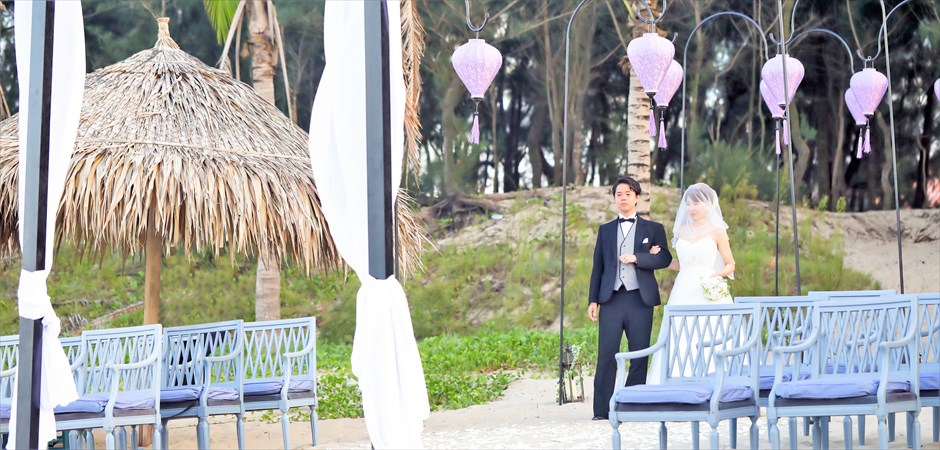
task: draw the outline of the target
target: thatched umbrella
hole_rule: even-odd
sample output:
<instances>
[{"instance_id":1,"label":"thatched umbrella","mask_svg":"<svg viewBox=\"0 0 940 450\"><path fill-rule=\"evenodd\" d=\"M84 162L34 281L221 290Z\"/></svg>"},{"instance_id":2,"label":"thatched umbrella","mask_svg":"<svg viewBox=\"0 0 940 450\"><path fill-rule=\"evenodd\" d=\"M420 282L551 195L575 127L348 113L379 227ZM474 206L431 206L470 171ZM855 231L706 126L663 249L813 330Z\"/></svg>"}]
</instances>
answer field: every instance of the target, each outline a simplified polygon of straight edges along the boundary
<instances>
[{"instance_id":1,"label":"thatched umbrella","mask_svg":"<svg viewBox=\"0 0 940 450\"><path fill-rule=\"evenodd\" d=\"M187 252L208 250L247 254L273 263L291 257L308 271L334 269L342 264L321 212L307 148L308 135L245 84L183 52L168 34L168 19L159 19L159 34L155 46L86 76L84 99L76 145L58 215L59 237L100 252L110 247L133 255L144 246L146 258L145 321L154 322L158 318L160 255L175 246ZM0 237L0 243L9 253L17 241L17 212L18 122L16 116L0 123ZM422 237L410 208L398 208L399 258L404 271L417 266Z\"/></svg>"}]
</instances>

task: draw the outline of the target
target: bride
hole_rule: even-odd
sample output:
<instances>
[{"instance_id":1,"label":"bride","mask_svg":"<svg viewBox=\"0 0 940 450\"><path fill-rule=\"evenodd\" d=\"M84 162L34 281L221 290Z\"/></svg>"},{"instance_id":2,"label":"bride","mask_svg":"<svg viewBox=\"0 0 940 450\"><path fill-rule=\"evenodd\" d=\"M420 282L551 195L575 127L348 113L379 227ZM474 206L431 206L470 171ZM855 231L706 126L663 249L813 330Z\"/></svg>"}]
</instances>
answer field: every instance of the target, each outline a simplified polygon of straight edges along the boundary
<instances>
[{"instance_id":1,"label":"bride","mask_svg":"<svg viewBox=\"0 0 940 450\"><path fill-rule=\"evenodd\" d=\"M724 222L716 192L705 183L697 183L687 188L680 203L673 229L672 243L677 255L668 268L679 271L667 303L671 305L690 305L729 304L733 302L730 295L715 299L706 298L701 281L714 277L728 277L732 279L735 266L727 232L728 225ZM647 384L658 384L661 370L662 358L661 351L657 351L653 356ZM680 347L697 344L688 335L685 339L679 339ZM650 251L651 255L658 253L661 249L655 245ZM676 353L681 354L685 353L685 348L677 348Z\"/></svg>"}]
</instances>

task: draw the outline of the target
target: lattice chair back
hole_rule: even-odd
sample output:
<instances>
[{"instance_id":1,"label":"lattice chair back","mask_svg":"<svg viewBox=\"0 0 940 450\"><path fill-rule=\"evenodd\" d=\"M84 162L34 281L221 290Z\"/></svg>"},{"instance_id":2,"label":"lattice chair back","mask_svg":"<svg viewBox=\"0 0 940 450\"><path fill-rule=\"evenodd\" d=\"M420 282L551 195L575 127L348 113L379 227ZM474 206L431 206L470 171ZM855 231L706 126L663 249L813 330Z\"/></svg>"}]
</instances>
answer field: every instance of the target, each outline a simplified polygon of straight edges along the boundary
<instances>
[{"instance_id":1,"label":"lattice chair back","mask_svg":"<svg viewBox=\"0 0 940 450\"><path fill-rule=\"evenodd\" d=\"M775 297L735 297L735 303L760 305L761 337L759 343L759 362L762 367L773 367L774 362L772 349L777 346L794 344L802 340L809 332L810 322L812 318L812 306L816 299L804 296L779 296ZM811 360L811 354L807 352L801 356L801 363L806 364ZM792 365L796 357L792 354L788 354L787 364ZM771 369L768 374L773 377Z\"/></svg>"},{"instance_id":2,"label":"lattice chair back","mask_svg":"<svg viewBox=\"0 0 940 450\"><path fill-rule=\"evenodd\" d=\"M78 387L78 375L76 368L80 365L80 361L83 357L82 352L83 348L81 336L75 336L71 337L59 338L66 356L67 357L73 372L73 376L76 382L76 386Z\"/></svg>"},{"instance_id":3,"label":"lattice chair back","mask_svg":"<svg viewBox=\"0 0 940 450\"><path fill-rule=\"evenodd\" d=\"M717 353L743 347L750 339L758 334L760 328L759 311L757 305L700 305L694 307L666 306L660 339L665 339L663 375L667 381L671 379L691 382L708 380L719 371L725 372L725 383L749 386L751 379L748 368L755 364L758 357L756 345L750 350L725 358L723 367L719 364Z\"/></svg>"},{"instance_id":4,"label":"lattice chair back","mask_svg":"<svg viewBox=\"0 0 940 450\"><path fill-rule=\"evenodd\" d=\"M921 364L933 364L940 365L940 292L918 295L918 325L921 331L919 346L919 360Z\"/></svg>"},{"instance_id":5,"label":"lattice chair back","mask_svg":"<svg viewBox=\"0 0 940 450\"><path fill-rule=\"evenodd\" d=\"M194 385L200 385L206 381L211 382L213 386L222 385L240 386L242 356L239 347L242 334L242 320L229 321L180 327L165 328L164 333L164 345L162 371L163 388ZM239 350L239 356L212 364L206 364L206 357L218 357L227 355ZM205 372L209 368L208 379Z\"/></svg>"},{"instance_id":6,"label":"lattice chair back","mask_svg":"<svg viewBox=\"0 0 940 450\"><path fill-rule=\"evenodd\" d=\"M909 344L886 350L882 348L881 343L900 340L915 330L917 315L917 298L911 294L866 298L840 299L817 303L815 317L820 328L817 348L819 353L811 364L813 373L821 378L834 377L857 377L871 379L872 375L885 371L889 371L889 379L896 375L901 379L910 374L910 362L918 360L917 339L913 339ZM889 366L884 367L885 360Z\"/></svg>"},{"instance_id":7,"label":"lattice chair back","mask_svg":"<svg viewBox=\"0 0 940 450\"><path fill-rule=\"evenodd\" d=\"M815 298L818 300L823 299L833 299L847 297L855 298L866 297L878 297L897 294L896 290L889 289L887 290L859 290L837 291L810 291L807 295Z\"/></svg>"},{"instance_id":8,"label":"lattice chair back","mask_svg":"<svg viewBox=\"0 0 940 450\"><path fill-rule=\"evenodd\" d=\"M16 365L18 358L18 348L19 338L17 334L10 336L0 336L0 402L6 403L10 402L14 395L13 388L13 383Z\"/></svg>"},{"instance_id":9,"label":"lattice chair back","mask_svg":"<svg viewBox=\"0 0 940 450\"><path fill-rule=\"evenodd\" d=\"M290 364L290 376L315 374L315 351L310 352L301 358L295 358L288 362L284 355L304 350L311 342L315 342L316 334L315 319L311 317L255 322L244 324L244 354L249 355L245 359L245 381L280 380L285 373L285 365Z\"/></svg>"},{"instance_id":10,"label":"lattice chair back","mask_svg":"<svg viewBox=\"0 0 940 450\"><path fill-rule=\"evenodd\" d=\"M118 390L124 392L156 392L158 402L160 383L160 357L162 346L162 327L158 324L124 328L84 331L82 337L85 357L84 364L78 369L79 392L85 394L110 393L114 383L118 383ZM110 366L120 364L140 364L156 356L154 363L119 371L120 380L114 380L114 372Z\"/></svg>"}]
</instances>

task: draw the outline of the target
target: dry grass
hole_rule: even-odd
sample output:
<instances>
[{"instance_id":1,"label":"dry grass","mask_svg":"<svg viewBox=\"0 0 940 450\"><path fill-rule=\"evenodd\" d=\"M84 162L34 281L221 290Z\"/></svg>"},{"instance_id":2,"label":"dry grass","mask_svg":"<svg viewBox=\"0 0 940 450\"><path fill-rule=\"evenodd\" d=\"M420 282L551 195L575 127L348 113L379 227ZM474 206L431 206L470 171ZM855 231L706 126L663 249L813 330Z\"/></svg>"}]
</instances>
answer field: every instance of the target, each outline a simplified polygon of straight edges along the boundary
<instances>
[{"instance_id":1,"label":"dry grass","mask_svg":"<svg viewBox=\"0 0 940 450\"><path fill-rule=\"evenodd\" d=\"M166 19L161 19L159 36L154 48L87 75L77 140L57 218L58 239L68 239L97 254L110 247L131 255L141 250L149 211L155 211L155 225L163 238L165 250L204 251L239 253L266 259L293 259L309 271L336 268L342 263L322 213L307 148L308 135L245 84L183 52L169 35ZM7 252L15 251L17 238L18 116L0 123L0 247ZM406 273L419 263L424 236L405 197L398 218L402 267Z\"/></svg>"}]
</instances>

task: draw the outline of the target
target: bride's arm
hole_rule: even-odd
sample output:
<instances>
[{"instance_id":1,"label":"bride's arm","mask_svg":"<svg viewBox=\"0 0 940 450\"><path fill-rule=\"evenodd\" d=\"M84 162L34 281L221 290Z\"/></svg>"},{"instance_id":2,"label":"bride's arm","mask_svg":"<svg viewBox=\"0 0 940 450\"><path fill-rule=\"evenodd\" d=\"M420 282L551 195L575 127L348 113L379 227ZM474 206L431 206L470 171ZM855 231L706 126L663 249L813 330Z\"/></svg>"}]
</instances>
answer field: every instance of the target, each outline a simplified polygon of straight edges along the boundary
<instances>
[{"instance_id":1,"label":"bride's arm","mask_svg":"<svg viewBox=\"0 0 940 450\"><path fill-rule=\"evenodd\" d=\"M715 233L714 238L716 242L724 263L725 264L721 271L714 274L716 276L725 277L733 273L735 268L735 263L731 249L728 235L723 229Z\"/></svg>"}]
</instances>

